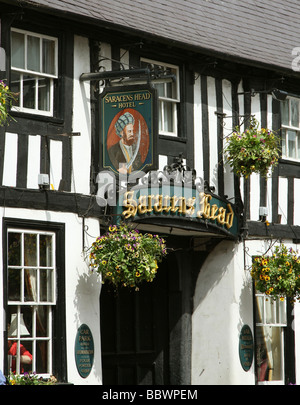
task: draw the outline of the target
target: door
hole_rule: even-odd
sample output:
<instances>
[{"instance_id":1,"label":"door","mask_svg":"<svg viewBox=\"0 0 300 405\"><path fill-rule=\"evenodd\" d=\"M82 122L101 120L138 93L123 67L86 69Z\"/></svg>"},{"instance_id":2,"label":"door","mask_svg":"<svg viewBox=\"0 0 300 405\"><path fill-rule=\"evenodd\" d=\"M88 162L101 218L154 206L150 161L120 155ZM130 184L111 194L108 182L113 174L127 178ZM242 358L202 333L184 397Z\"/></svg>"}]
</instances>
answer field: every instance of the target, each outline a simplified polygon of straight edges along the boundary
<instances>
[{"instance_id":1,"label":"door","mask_svg":"<svg viewBox=\"0 0 300 405\"><path fill-rule=\"evenodd\" d=\"M168 343L169 339L168 302L168 291L167 260L160 264L156 279L151 283L142 284L139 291L135 291L120 287L117 292L108 284L103 285L100 298L102 357L103 384L110 385L153 385L169 383L169 348Z\"/></svg>"}]
</instances>

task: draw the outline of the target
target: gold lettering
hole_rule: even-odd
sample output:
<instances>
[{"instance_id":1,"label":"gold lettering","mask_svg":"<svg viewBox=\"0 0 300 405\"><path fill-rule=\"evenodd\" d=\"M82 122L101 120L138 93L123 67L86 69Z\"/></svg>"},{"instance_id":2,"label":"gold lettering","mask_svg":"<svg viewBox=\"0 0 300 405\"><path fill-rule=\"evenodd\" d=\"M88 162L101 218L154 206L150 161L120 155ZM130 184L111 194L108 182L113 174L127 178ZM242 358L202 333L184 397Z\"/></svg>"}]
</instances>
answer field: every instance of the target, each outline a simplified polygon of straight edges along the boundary
<instances>
[{"instance_id":1,"label":"gold lettering","mask_svg":"<svg viewBox=\"0 0 300 405\"><path fill-rule=\"evenodd\" d=\"M186 201L185 197L179 197L179 203L180 201L178 213L183 214L185 215L186 213Z\"/></svg>"},{"instance_id":2,"label":"gold lettering","mask_svg":"<svg viewBox=\"0 0 300 405\"><path fill-rule=\"evenodd\" d=\"M152 195L148 195L148 205L147 212L152 212L153 208L152 210L152 198L154 198L154 196Z\"/></svg>"},{"instance_id":3,"label":"gold lettering","mask_svg":"<svg viewBox=\"0 0 300 405\"><path fill-rule=\"evenodd\" d=\"M219 209L219 213L217 217L217 220L222 226L225 222L226 209L224 207L220 207Z\"/></svg>"},{"instance_id":4,"label":"gold lettering","mask_svg":"<svg viewBox=\"0 0 300 405\"><path fill-rule=\"evenodd\" d=\"M229 212L226 216L226 223L225 223L227 228L230 229L232 226L233 225L234 213L232 209L231 204L227 204L227 205Z\"/></svg>"},{"instance_id":5,"label":"gold lettering","mask_svg":"<svg viewBox=\"0 0 300 405\"><path fill-rule=\"evenodd\" d=\"M154 205L154 211L157 212L162 212L163 209L162 204L162 195L157 195L155 196L156 202Z\"/></svg>"},{"instance_id":6,"label":"gold lettering","mask_svg":"<svg viewBox=\"0 0 300 405\"><path fill-rule=\"evenodd\" d=\"M178 197L174 196L173 195L170 199L171 203L171 212L175 213L175 211L176 213L179 207L177 206L176 206L178 201Z\"/></svg>"},{"instance_id":7,"label":"gold lettering","mask_svg":"<svg viewBox=\"0 0 300 405\"><path fill-rule=\"evenodd\" d=\"M137 203L133 198L134 191L128 191L130 192L126 192L124 196L123 205L128 210L124 210L123 213L122 213L126 220L127 219L135 216L137 212Z\"/></svg>"},{"instance_id":8,"label":"gold lettering","mask_svg":"<svg viewBox=\"0 0 300 405\"><path fill-rule=\"evenodd\" d=\"M186 214L189 215L193 215L195 210L194 204L195 206L196 198L194 197L191 198L188 198L186 202L187 207Z\"/></svg>"},{"instance_id":9,"label":"gold lettering","mask_svg":"<svg viewBox=\"0 0 300 405\"><path fill-rule=\"evenodd\" d=\"M139 197L138 212L141 214L143 214L147 212L147 196L145 195L143 195Z\"/></svg>"},{"instance_id":10,"label":"gold lettering","mask_svg":"<svg viewBox=\"0 0 300 405\"><path fill-rule=\"evenodd\" d=\"M211 207L210 215L210 219L214 219L213 220L217 218L217 214L216 214L218 210L218 206L215 204L214 203Z\"/></svg>"},{"instance_id":11,"label":"gold lettering","mask_svg":"<svg viewBox=\"0 0 300 405\"><path fill-rule=\"evenodd\" d=\"M197 213L197 217L201 218L203 215L203 217L208 219L210 216L210 205L209 201L211 200L212 196L208 194L200 193L199 195L200 199L202 196L202 200L200 202L201 208Z\"/></svg>"},{"instance_id":12,"label":"gold lettering","mask_svg":"<svg viewBox=\"0 0 300 405\"><path fill-rule=\"evenodd\" d=\"M163 205L163 211L168 212L171 210L170 201L170 196L166 195L165 197L164 195L163 202L164 200Z\"/></svg>"}]
</instances>

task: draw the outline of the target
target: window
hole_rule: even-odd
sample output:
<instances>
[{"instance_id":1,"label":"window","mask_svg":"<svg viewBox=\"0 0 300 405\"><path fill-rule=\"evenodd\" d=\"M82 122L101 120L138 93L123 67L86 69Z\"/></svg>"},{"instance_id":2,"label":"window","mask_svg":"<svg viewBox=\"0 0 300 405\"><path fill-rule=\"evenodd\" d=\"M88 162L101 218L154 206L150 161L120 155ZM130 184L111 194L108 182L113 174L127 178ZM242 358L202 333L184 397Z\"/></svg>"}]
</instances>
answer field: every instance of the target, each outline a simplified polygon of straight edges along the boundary
<instances>
[{"instance_id":1,"label":"window","mask_svg":"<svg viewBox=\"0 0 300 405\"><path fill-rule=\"evenodd\" d=\"M16 111L52 116L53 112L54 80L57 79L57 39L52 37L42 35L17 29L12 29L11 34L11 90L19 95L17 100L12 108Z\"/></svg>"},{"instance_id":2,"label":"window","mask_svg":"<svg viewBox=\"0 0 300 405\"><path fill-rule=\"evenodd\" d=\"M52 375L52 314L56 301L56 270L55 247L55 232L41 232L30 230L24 230L7 228L7 275L8 283L7 294L8 302L6 315L8 347L8 370L22 375L25 371L47 376Z\"/></svg>"},{"instance_id":3,"label":"window","mask_svg":"<svg viewBox=\"0 0 300 405\"><path fill-rule=\"evenodd\" d=\"M287 324L287 320L286 301L280 301L279 299L275 301L262 294L256 294L256 371L258 384L272 384L272 382L278 384L284 384L284 335Z\"/></svg>"},{"instance_id":4,"label":"window","mask_svg":"<svg viewBox=\"0 0 300 405\"><path fill-rule=\"evenodd\" d=\"M281 102L282 135L282 157L294 160L300 160L300 99L294 98L287 98L286 100Z\"/></svg>"},{"instance_id":5,"label":"window","mask_svg":"<svg viewBox=\"0 0 300 405\"><path fill-rule=\"evenodd\" d=\"M160 64L162 63L143 59L142 62L142 67L150 66L156 76L158 73L161 77L152 82L157 90L159 103L159 134L161 135L178 136L178 108L180 99L179 88L179 70L177 66L166 64ZM177 80L171 80L173 75Z\"/></svg>"}]
</instances>

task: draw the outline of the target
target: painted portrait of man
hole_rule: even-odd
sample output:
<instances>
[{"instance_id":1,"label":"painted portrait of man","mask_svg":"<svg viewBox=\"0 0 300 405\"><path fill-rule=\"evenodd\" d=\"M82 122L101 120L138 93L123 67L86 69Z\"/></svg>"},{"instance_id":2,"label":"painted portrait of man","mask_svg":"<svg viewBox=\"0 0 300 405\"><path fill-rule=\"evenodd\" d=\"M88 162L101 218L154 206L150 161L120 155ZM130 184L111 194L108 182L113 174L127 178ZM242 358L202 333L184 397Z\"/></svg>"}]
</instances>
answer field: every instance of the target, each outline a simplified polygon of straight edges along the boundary
<instances>
[{"instance_id":1,"label":"painted portrait of man","mask_svg":"<svg viewBox=\"0 0 300 405\"><path fill-rule=\"evenodd\" d=\"M149 145L147 128L145 128L145 123L142 118L137 115L136 111L129 112L129 111L123 112L115 118L109 132L110 139L108 139L107 148L109 157L111 162L117 171L124 174L134 171L138 171L141 167L144 160ZM111 135L113 131L116 136Z\"/></svg>"},{"instance_id":2,"label":"painted portrait of man","mask_svg":"<svg viewBox=\"0 0 300 405\"><path fill-rule=\"evenodd\" d=\"M156 152L157 148L158 125L157 114L157 96L156 89L145 85L141 86L122 86L114 88L106 88L101 94L100 98L101 120L102 156L102 165L103 169L109 169L118 174L129 174L135 172L147 172L151 170L157 170L158 157Z\"/></svg>"}]
</instances>

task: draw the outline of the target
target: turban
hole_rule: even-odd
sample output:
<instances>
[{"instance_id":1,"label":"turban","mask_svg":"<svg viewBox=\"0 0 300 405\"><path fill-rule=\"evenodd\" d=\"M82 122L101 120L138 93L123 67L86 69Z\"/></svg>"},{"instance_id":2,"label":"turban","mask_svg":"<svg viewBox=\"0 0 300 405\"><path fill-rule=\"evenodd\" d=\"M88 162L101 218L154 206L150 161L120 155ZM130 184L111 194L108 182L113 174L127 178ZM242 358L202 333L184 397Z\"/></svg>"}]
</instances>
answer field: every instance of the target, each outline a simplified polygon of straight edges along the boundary
<instances>
[{"instance_id":1,"label":"turban","mask_svg":"<svg viewBox=\"0 0 300 405\"><path fill-rule=\"evenodd\" d=\"M115 125L116 132L117 134L120 138L122 137L121 132L128 124L134 124L134 117L129 112L125 112L124 114L120 116Z\"/></svg>"}]
</instances>

